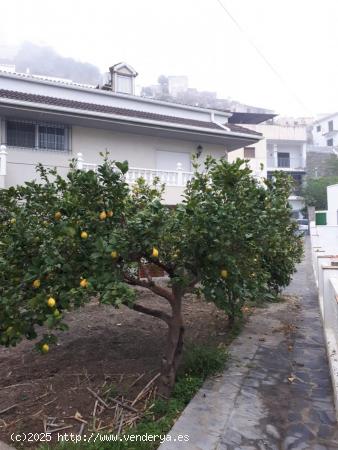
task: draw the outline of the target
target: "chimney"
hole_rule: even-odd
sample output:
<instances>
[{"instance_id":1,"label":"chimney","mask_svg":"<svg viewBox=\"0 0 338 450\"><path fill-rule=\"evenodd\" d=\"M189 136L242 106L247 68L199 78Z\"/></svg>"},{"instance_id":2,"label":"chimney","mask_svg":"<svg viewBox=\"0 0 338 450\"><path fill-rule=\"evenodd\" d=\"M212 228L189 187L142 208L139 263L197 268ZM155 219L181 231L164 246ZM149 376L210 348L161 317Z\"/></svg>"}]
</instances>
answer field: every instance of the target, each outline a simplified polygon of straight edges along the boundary
<instances>
[{"instance_id":1,"label":"chimney","mask_svg":"<svg viewBox=\"0 0 338 450\"><path fill-rule=\"evenodd\" d=\"M128 64L121 62L110 67L109 70L110 74L109 78L109 82L105 84L101 89L110 90L114 92L124 94L135 95L135 79L138 74L133 67Z\"/></svg>"}]
</instances>

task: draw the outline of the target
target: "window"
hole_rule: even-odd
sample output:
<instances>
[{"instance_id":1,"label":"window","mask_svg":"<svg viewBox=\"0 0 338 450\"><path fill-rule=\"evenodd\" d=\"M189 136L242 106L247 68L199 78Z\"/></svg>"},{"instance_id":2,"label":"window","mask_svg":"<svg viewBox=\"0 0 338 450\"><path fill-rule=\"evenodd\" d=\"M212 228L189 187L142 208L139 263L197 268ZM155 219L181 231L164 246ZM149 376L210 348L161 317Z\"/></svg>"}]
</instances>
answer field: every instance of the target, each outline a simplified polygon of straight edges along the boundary
<instances>
[{"instance_id":1,"label":"window","mask_svg":"<svg viewBox=\"0 0 338 450\"><path fill-rule=\"evenodd\" d=\"M319 125L316 126L316 131L319 132L321 131L321 126Z\"/></svg>"},{"instance_id":2,"label":"window","mask_svg":"<svg viewBox=\"0 0 338 450\"><path fill-rule=\"evenodd\" d=\"M245 147L244 150L244 158L248 159L255 158L255 147Z\"/></svg>"},{"instance_id":3,"label":"window","mask_svg":"<svg viewBox=\"0 0 338 450\"><path fill-rule=\"evenodd\" d=\"M35 148L35 124L27 122L7 121L7 143L9 146L24 147Z\"/></svg>"},{"instance_id":4,"label":"window","mask_svg":"<svg viewBox=\"0 0 338 450\"><path fill-rule=\"evenodd\" d=\"M285 168L290 168L290 155L291 154L287 153L278 152L278 167Z\"/></svg>"},{"instance_id":5,"label":"window","mask_svg":"<svg viewBox=\"0 0 338 450\"><path fill-rule=\"evenodd\" d=\"M333 146L333 139L331 138L332 139L328 139L327 142L327 146Z\"/></svg>"},{"instance_id":6,"label":"window","mask_svg":"<svg viewBox=\"0 0 338 450\"><path fill-rule=\"evenodd\" d=\"M117 75L116 82L117 80L117 92L119 93L123 93L132 94L132 78L129 76Z\"/></svg>"},{"instance_id":7,"label":"window","mask_svg":"<svg viewBox=\"0 0 338 450\"><path fill-rule=\"evenodd\" d=\"M65 150L65 128L55 126L39 125L39 148L43 149L60 150Z\"/></svg>"},{"instance_id":8,"label":"window","mask_svg":"<svg viewBox=\"0 0 338 450\"><path fill-rule=\"evenodd\" d=\"M46 123L39 123L35 122L7 120L6 125L7 145L10 146L40 149L62 151L70 151L70 138L69 140L70 131L69 127L60 124Z\"/></svg>"},{"instance_id":9,"label":"window","mask_svg":"<svg viewBox=\"0 0 338 450\"><path fill-rule=\"evenodd\" d=\"M329 120L331 121L328 121L328 130L329 132L333 131L333 120Z\"/></svg>"}]
</instances>

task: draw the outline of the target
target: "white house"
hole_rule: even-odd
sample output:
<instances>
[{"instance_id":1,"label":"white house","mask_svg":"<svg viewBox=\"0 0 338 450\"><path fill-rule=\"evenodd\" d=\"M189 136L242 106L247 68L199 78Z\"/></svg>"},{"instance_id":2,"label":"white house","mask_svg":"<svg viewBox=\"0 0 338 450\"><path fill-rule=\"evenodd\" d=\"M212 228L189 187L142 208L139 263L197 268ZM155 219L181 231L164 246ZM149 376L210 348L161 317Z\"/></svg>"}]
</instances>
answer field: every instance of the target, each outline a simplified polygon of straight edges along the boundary
<instances>
[{"instance_id":1,"label":"white house","mask_svg":"<svg viewBox=\"0 0 338 450\"><path fill-rule=\"evenodd\" d=\"M313 135L313 143L315 146L326 147L338 147L338 112L322 116L313 122L312 137Z\"/></svg>"},{"instance_id":2,"label":"white house","mask_svg":"<svg viewBox=\"0 0 338 450\"><path fill-rule=\"evenodd\" d=\"M231 153L228 158L232 160L237 157L241 157L246 159L250 159L249 164L259 177L259 173L261 164L265 167L260 173L267 178L271 178L275 171L284 171L290 174L293 178L295 182L294 194L288 199L296 217L300 217L300 212L304 206L304 201L300 194L300 189L306 170L306 163L307 139L306 124L299 125L294 123L281 121L281 123L271 120L276 115L272 114L250 114L247 119L244 113L237 113L243 115L241 123L249 122L245 126L255 131L263 134L264 138L255 145L251 151L245 148ZM235 112L234 115L230 120L237 117Z\"/></svg>"},{"instance_id":3,"label":"white house","mask_svg":"<svg viewBox=\"0 0 338 450\"><path fill-rule=\"evenodd\" d=\"M167 184L165 200L169 205L179 202L184 185L191 175L191 155L197 152L202 160L208 154L219 158L236 149L255 145L262 137L258 132L236 125L229 121L233 113L160 101L134 95L135 70L127 64L120 63L111 67L109 78L102 86L90 86L38 76L0 71L0 142L2 146L0 169L0 182L4 188L36 177L35 166L40 162L46 166L57 167L61 174L66 173L69 160L81 153L84 168L95 167L102 159L99 152L109 151L114 160L128 160L130 168L127 178L131 181L141 175L150 180L156 175Z\"/></svg>"}]
</instances>

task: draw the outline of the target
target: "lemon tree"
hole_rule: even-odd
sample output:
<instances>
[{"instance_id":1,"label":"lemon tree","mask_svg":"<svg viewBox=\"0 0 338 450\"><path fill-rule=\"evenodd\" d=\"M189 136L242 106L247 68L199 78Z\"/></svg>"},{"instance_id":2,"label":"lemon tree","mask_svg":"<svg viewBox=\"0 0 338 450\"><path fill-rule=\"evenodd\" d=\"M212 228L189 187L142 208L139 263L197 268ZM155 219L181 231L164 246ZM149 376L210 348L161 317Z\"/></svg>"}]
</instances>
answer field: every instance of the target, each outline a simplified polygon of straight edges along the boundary
<instances>
[{"instance_id":1,"label":"lemon tree","mask_svg":"<svg viewBox=\"0 0 338 450\"><path fill-rule=\"evenodd\" d=\"M128 163L113 163L106 158L96 172L77 170L73 161L66 179L41 166L37 168L41 181L33 181L0 192L0 343L7 346L17 344L22 338L35 339L41 326L46 330L36 346L43 353L51 351L56 340L54 330L66 329L64 313L82 306L95 296L103 303L118 308L121 304L164 321L168 327L167 347L162 355L161 388L167 394L173 386L183 347L184 325L182 314L182 302L185 294L197 288L208 299L227 312L231 323L241 316L243 303L247 300L254 301L271 296L288 283L301 254L301 240L296 235L287 200L291 187L290 180L282 174L262 185L255 180L243 160L230 164L224 160L217 161L208 157L202 171L195 163L195 175L186 188L182 203L170 209L161 202L163 187L156 182L149 186L141 179L131 187L125 182ZM141 286L164 298L170 306L170 314L138 303L134 286ZM156 265L168 275L168 284L159 283L151 274L150 264Z\"/></svg>"}]
</instances>

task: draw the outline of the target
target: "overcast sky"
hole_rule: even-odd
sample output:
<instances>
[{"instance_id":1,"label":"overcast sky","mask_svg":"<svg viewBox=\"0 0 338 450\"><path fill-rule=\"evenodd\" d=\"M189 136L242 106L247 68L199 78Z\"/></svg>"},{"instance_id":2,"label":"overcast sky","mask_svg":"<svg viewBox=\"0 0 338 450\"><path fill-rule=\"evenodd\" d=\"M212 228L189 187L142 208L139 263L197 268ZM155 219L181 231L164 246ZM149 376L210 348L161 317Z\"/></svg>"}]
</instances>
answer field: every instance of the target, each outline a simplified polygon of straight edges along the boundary
<instances>
[{"instance_id":1,"label":"overcast sky","mask_svg":"<svg viewBox=\"0 0 338 450\"><path fill-rule=\"evenodd\" d=\"M116 62L125 61L132 65L139 73L137 84L144 85L155 83L159 74L174 75L188 75L190 87L217 92L220 97L230 97L241 102L271 109L284 115L308 116L312 114L338 111L338 65L337 58L338 36L338 0L220 0L239 24L243 31L239 30L216 0L100 0L96 1L46 0L11 0L1 3L0 52L1 59L1 45L17 45L26 40L39 44L51 46L62 55L95 64L103 71ZM248 41L254 43L277 72L277 76Z\"/></svg>"}]
</instances>

